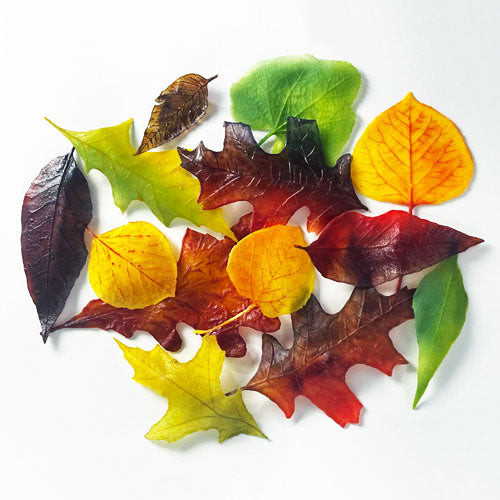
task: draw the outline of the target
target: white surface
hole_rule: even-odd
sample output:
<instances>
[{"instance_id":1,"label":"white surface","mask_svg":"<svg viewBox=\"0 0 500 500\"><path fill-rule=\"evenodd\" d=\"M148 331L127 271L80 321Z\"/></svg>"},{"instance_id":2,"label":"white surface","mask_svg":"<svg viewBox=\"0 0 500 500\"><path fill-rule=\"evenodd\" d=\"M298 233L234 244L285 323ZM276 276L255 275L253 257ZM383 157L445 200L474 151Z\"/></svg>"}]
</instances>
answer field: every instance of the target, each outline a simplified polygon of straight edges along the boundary
<instances>
[{"instance_id":1,"label":"white surface","mask_svg":"<svg viewBox=\"0 0 500 500\"><path fill-rule=\"evenodd\" d=\"M120 499L211 498L232 499L304 498L367 499L500 499L498 464L500 428L498 293L498 211L499 171L500 5L499 1L312 1L191 2L20 1L5 4L1 18L2 46L9 49L2 53L2 193L3 197L0 398L0 492L3 499ZM220 73L210 87L211 108L208 119L178 142L193 147L202 138L209 147L220 149L223 137L222 121L229 120L229 86L259 59L301 53L352 62L363 74L363 87L355 107L359 116L348 152L371 119L412 90L417 98L439 109L459 125L473 153L477 171L466 195L440 206L418 208L417 214L486 239L486 243L459 256L471 304L465 328L416 411L410 409L416 382L417 349L411 322L392 333L398 349L410 360L410 366L397 368L392 379L362 365L350 370L347 382L364 405L361 424L342 429L302 397L297 400L297 413L288 421L275 405L259 394L245 394L245 400L270 441L240 435L219 446L213 433L198 434L166 447L141 437L167 408L167 402L131 380L131 371L108 332L65 330L42 345L36 313L27 292L20 255L20 210L24 192L40 169L53 157L69 151L69 143L42 119L45 114L63 126L78 131L115 124L134 116L137 136L144 130L155 96L178 76L193 70L207 76ZM146 219L162 227L139 203L123 216L113 204L108 182L98 171L89 176L95 208L94 230L103 231L131 220ZM247 335L251 341L248 360L229 360L225 380L232 369L236 379L243 382L259 359L259 335ZM62 317L67 319L93 297L83 273ZM333 313L347 296L350 287L330 285L327 293L322 281L322 304ZM180 223L164 233L178 244L184 226ZM192 339L178 358L187 360L196 350L196 339ZM153 339L142 333L134 343L151 348ZM391 207L367 201L374 214Z\"/></svg>"}]
</instances>

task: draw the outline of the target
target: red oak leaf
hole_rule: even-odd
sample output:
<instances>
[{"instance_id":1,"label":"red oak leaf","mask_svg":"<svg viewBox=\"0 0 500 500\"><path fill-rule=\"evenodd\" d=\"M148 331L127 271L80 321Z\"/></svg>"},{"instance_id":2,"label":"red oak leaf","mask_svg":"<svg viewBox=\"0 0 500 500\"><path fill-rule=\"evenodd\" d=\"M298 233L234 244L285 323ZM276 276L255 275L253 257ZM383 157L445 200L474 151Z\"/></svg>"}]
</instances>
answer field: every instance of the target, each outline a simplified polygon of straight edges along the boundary
<instances>
[{"instance_id":1,"label":"red oak leaf","mask_svg":"<svg viewBox=\"0 0 500 500\"><path fill-rule=\"evenodd\" d=\"M346 385L345 376L348 369L355 364L367 364L390 376L395 365L405 364L406 360L396 351L389 337L390 330L407 320L413 318L412 301L414 291L405 288L391 296L384 296L378 293L375 288L365 289L356 288L340 313L330 315L323 310L314 295L303 308L291 315L294 332L294 345L289 349L283 349L276 339L268 335L263 335L261 363L255 375L243 389L258 391L274 401L290 419L295 409L295 397L304 395L336 422L343 427L349 423L357 423L362 405Z\"/></svg>"},{"instance_id":2,"label":"red oak leaf","mask_svg":"<svg viewBox=\"0 0 500 500\"><path fill-rule=\"evenodd\" d=\"M336 281L344 282L363 287L374 286L401 276L419 271L482 242L483 240L417 217L406 212L393 210L376 217L369 217L353 212L344 214L333 220L326 226L316 241L304 249L308 252L316 268L326 277Z\"/></svg>"},{"instance_id":3,"label":"red oak leaf","mask_svg":"<svg viewBox=\"0 0 500 500\"><path fill-rule=\"evenodd\" d=\"M230 238L219 240L211 236L187 229L183 240L181 253L178 263L178 271L176 296L144 309L132 310L113 307L99 300L93 300L76 316L67 322L55 328L99 328L107 330L114 330L129 338L138 330L148 331L166 350L175 351L181 347L181 339L176 329L177 322L184 322L197 329L209 329L227 320L248 307L252 302L237 293L226 271L227 260L234 243ZM263 332L273 332L280 328L280 320L265 317L257 307L231 323L215 331L219 344L228 356L241 357L247 352L244 340L238 335L238 326L247 326Z\"/></svg>"},{"instance_id":4,"label":"red oak leaf","mask_svg":"<svg viewBox=\"0 0 500 500\"><path fill-rule=\"evenodd\" d=\"M308 230L318 233L333 218L344 212L355 209L364 209L353 189L350 173L351 155L343 155L332 169L325 164L318 128L315 121L298 119L290 117L288 121L286 146L280 154L268 154L258 146L249 127L241 123L225 123L226 132L223 151L215 152L207 149L202 142L194 151L178 148L183 167L197 177L201 184L201 192L198 201L203 204L203 209L212 209L237 201L249 201L254 209L250 225L250 231L277 224L286 224L295 211L304 206L309 207Z\"/></svg>"}]
</instances>

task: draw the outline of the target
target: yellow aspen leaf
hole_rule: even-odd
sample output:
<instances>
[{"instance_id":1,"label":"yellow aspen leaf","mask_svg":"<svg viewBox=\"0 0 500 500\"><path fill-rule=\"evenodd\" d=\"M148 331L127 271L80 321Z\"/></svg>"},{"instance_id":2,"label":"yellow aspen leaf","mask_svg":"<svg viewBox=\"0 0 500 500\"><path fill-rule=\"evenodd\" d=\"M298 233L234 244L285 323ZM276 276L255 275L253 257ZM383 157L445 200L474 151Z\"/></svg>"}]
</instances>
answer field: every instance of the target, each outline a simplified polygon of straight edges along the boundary
<instances>
[{"instance_id":1,"label":"yellow aspen leaf","mask_svg":"<svg viewBox=\"0 0 500 500\"><path fill-rule=\"evenodd\" d=\"M473 171L473 160L462 136L453 122L433 108L416 100L409 92L404 99L379 115L370 123L354 148L352 166L352 179L355 186L361 193L376 200L406 205L411 208L423 204L437 204L460 195L469 184Z\"/></svg>"},{"instance_id":2,"label":"yellow aspen leaf","mask_svg":"<svg viewBox=\"0 0 500 500\"><path fill-rule=\"evenodd\" d=\"M99 235L94 235L91 247L89 262L89 281L96 294L105 302L119 308L140 309L157 303L164 299L175 295L177 272L177 264L168 241L164 235L154 226L146 222L132 222Z\"/></svg>"},{"instance_id":3,"label":"yellow aspen leaf","mask_svg":"<svg viewBox=\"0 0 500 500\"><path fill-rule=\"evenodd\" d=\"M259 306L264 315L271 318L290 313L300 309L308 300L313 290L315 274L313 265L307 253L297 248L306 245L301 229L297 227L277 225L256 231L251 233L234 246L229 256L227 270L230 277L238 292Z\"/></svg>"}]
</instances>

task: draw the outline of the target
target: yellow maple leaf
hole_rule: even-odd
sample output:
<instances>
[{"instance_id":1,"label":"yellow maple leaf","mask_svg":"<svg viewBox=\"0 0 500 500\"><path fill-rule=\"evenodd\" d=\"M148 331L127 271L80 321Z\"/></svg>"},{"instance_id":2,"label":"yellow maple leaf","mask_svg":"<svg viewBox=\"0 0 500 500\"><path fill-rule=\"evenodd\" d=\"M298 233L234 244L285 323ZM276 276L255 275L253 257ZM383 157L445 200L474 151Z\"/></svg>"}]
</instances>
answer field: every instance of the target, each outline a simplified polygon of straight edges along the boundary
<instances>
[{"instance_id":1,"label":"yellow maple leaf","mask_svg":"<svg viewBox=\"0 0 500 500\"><path fill-rule=\"evenodd\" d=\"M177 264L167 239L155 226L146 222L132 222L99 235L94 235L91 247L89 262L89 281L96 294L105 302L114 306L135 309L143 308L157 303L164 299L175 295L177 272Z\"/></svg>"},{"instance_id":2,"label":"yellow maple leaf","mask_svg":"<svg viewBox=\"0 0 500 500\"><path fill-rule=\"evenodd\" d=\"M266 438L244 404L240 389L230 396L226 396L221 388L219 380L225 354L220 348L214 336L206 335L202 340L201 346L193 359L185 363L178 362L157 344L151 352L129 347L116 340L123 352L126 359L135 370L133 379L168 399L168 410L161 420L152 427L145 437L152 440L176 441L193 432L215 429L219 432L219 443L242 433Z\"/></svg>"},{"instance_id":3,"label":"yellow maple leaf","mask_svg":"<svg viewBox=\"0 0 500 500\"><path fill-rule=\"evenodd\" d=\"M376 200L406 205L411 209L415 206L423 204L436 204L448 200L461 194L469 184L473 171L473 160L462 136L452 121L431 107L420 102L409 92L404 99L379 115L369 124L353 151L352 172L352 179L355 186L361 193Z\"/></svg>"},{"instance_id":4,"label":"yellow maple leaf","mask_svg":"<svg viewBox=\"0 0 500 500\"><path fill-rule=\"evenodd\" d=\"M306 303L313 290L315 274L313 265L307 253L295 247L306 245L302 232L299 227L276 225L256 231L251 233L234 246L229 256L227 270L230 277L238 292L242 295L251 299L254 304L258 305L267 317L274 317L296 311Z\"/></svg>"}]
</instances>

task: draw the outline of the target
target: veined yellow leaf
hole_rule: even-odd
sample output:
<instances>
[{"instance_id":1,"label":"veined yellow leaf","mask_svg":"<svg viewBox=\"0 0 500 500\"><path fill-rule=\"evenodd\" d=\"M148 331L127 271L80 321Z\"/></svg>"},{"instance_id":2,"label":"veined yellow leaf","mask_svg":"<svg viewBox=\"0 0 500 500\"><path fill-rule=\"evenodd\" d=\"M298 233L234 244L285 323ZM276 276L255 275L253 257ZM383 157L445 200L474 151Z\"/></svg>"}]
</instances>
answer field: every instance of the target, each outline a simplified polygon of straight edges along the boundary
<instances>
[{"instance_id":1,"label":"veined yellow leaf","mask_svg":"<svg viewBox=\"0 0 500 500\"><path fill-rule=\"evenodd\" d=\"M96 294L104 301L116 307L122 307L130 309L140 309L157 303L165 298L175 295L177 272L177 265L168 241L164 235L154 226L146 222L132 222L100 235L94 235L90 252L89 267L89 281Z\"/></svg>"}]
</instances>

